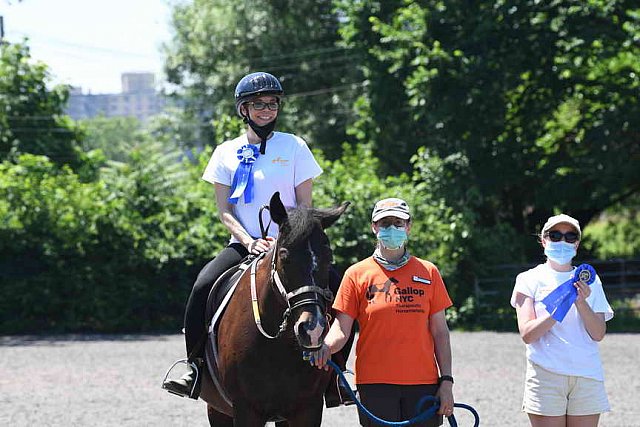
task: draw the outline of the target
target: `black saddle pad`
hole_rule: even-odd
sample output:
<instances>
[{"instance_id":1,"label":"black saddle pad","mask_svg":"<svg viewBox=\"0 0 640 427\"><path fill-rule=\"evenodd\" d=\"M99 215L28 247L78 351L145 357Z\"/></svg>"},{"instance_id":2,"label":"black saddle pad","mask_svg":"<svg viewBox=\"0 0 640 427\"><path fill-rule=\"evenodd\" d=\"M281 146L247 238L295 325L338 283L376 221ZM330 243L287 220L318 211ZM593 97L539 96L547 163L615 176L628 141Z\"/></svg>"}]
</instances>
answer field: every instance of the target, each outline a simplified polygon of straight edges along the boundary
<instances>
[{"instance_id":1,"label":"black saddle pad","mask_svg":"<svg viewBox=\"0 0 640 427\"><path fill-rule=\"evenodd\" d=\"M233 286L239 279L242 273L247 269L248 265L252 262L255 257L249 256L244 258L240 264L232 267L226 271L216 280L209 293L206 309L206 323L209 325L213 317L227 294Z\"/></svg>"}]
</instances>

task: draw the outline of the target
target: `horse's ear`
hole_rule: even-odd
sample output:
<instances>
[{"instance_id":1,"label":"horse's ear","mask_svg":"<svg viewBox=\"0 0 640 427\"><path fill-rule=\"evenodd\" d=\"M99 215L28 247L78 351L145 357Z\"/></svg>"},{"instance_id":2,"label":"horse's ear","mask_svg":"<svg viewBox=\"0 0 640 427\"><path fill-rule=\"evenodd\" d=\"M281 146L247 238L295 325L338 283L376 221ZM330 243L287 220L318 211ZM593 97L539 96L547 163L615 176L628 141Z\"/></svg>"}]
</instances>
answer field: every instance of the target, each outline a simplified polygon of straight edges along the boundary
<instances>
[{"instance_id":1,"label":"horse's ear","mask_svg":"<svg viewBox=\"0 0 640 427\"><path fill-rule=\"evenodd\" d=\"M275 192L270 200L269 211L271 217L274 222L280 226L287 220L288 216L285 208L280 198L279 192Z\"/></svg>"},{"instance_id":2,"label":"horse's ear","mask_svg":"<svg viewBox=\"0 0 640 427\"><path fill-rule=\"evenodd\" d=\"M321 210L321 216L320 220L323 229L325 229L332 225L345 211L350 204L350 202L343 202L341 206L331 209Z\"/></svg>"}]
</instances>

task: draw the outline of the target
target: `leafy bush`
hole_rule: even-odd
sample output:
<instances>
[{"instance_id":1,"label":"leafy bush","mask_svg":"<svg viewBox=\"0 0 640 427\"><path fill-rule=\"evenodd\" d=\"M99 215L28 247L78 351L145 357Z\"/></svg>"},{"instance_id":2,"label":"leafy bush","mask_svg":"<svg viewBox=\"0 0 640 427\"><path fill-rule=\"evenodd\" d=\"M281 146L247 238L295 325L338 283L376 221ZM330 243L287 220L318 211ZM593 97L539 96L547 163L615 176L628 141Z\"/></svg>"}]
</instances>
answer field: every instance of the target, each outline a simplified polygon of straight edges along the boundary
<instances>
[{"instance_id":1,"label":"leafy bush","mask_svg":"<svg viewBox=\"0 0 640 427\"><path fill-rule=\"evenodd\" d=\"M412 226L408 249L414 255L434 262L439 268L444 278L455 277L464 241L469 235L468 226L463 215L456 213L431 191L430 187L417 178L404 174L394 177L384 177L379 174L379 161L372 154L370 145L364 144L350 146L346 143L343 147L343 155L339 160L329 161L323 158L321 153L316 153L316 158L320 159L324 172L314 186L314 205L320 207L336 205L344 201L349 201L351 205L338 224L328 230L334 251L335 260L342 271L350 265L371 255L375 246L375 238L371 230L371 212L376 201L388 197L397 197L405 199L409 205L412 213ZM455 280L446 282L451 293L455 295L457 284Z\"/></svg>"},{"instance_id":2,"label":"leafy bush","mask_svg":"<svg viewBox=\"0 0 640 427\"><path fill-rule=\"evenodd\" d=\"M129 164L113 164L102 171L100 180L85 183L67 167L58 167L43 156L23 155L15 163L3 162L0 167L0 282L7 293L0 303L0 333L51 331L92 331L99 332L163 330L180 327L186 297L199 268L226 243L226 233L216 219L210 188L194 179L195 167L188 167L187 171L171 156L166 156L152 145L143 145L132 151Z\"/></svg>"}]
</instances>

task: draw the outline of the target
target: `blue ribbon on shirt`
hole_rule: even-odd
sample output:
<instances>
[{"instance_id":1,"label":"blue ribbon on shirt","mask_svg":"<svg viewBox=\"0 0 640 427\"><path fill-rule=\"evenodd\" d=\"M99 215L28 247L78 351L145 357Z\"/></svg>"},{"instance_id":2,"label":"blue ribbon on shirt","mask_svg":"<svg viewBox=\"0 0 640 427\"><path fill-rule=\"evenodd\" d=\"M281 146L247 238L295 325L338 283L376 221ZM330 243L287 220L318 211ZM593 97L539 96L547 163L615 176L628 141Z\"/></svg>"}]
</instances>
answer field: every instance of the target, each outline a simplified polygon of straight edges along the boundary
<instances>
[{"instance_id":1,"label":"blue ribbon on shirt","mask_svg":"<svg viewBox=\"0 0 640 427\"><path fill-rule=\"evenodd\" d=\"M561 284L553 291L545 297L542 301L546 309L556 321L561 322L564 318L575 301L577 297L577 289L572 285L576 282L582 282L590 286L595 281L596 273L594 268L588 264L580 264L576 269L571 279Z\"/></svg>"},{"instance_id":2,"label":"blue ribbon on shirt","mask_svg":"<svg viewBox=\"0 0 640 427\"><path fill-rule=\"evenodd\" d=\"M250 203L253 198L253 174L252 170L253 164L259 156L259 151L258 147L250 144L246 144L237 150L237 157L240 161L234 175L230 192L231 194L228 201L233 204L237 204L240 197L244 194L244 199L245 203Z\"/></svg>"}]
</instances>

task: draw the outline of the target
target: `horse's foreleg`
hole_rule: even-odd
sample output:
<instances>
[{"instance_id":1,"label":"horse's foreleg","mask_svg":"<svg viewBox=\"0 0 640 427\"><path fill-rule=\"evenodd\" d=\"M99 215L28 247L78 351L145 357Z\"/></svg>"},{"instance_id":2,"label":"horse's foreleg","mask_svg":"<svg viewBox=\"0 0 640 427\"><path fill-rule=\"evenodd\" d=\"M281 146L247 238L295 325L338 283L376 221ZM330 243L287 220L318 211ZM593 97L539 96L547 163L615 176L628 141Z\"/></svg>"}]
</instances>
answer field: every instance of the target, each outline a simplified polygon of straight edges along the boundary
<instances>
[{"instance_id":1,"label":"horse's foreleg","mask_svg":"<svg viewBox=\"0 0 640 427\"><path fill-rule=\"evenodd\" d=\"M251 405L245 402L234 400L234 404L233 408L234 412L234 427L264 427L267 422L267 418L263 415L256 412Z\"/></svg>"},{"instance_id":2,"label":"horse's foreleg","mask_svg":"<svg viewBox=\"0 0 640 427\"><path fill-rule=\"evenodd\" d=\"M222 413L215 410L211 405L207 405L208 418L210 426L214 427L233 427L234 425L233 419L225 414Z\"/></svg>"},{"instance_id":3,"label":"horse's foreleg","mask_svg":"<svg viewBox=\"0 0 640 427\"><path fill-rule=\"evenodd\" d=\"M288 427L320 427L321 425L323 409L323 400L320 395L320 398L301 408L300 411L288 417Z\"/></svg>"}]
</instances>

